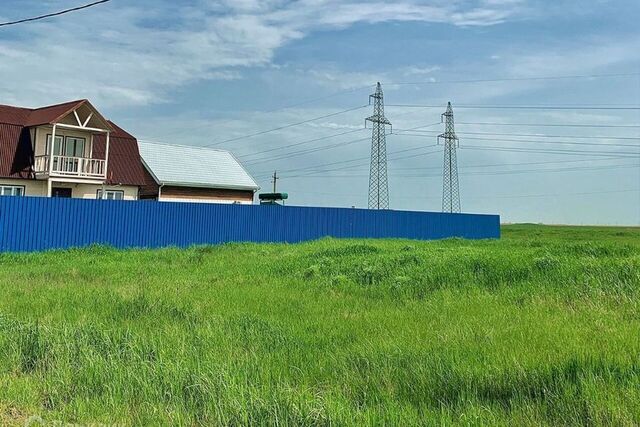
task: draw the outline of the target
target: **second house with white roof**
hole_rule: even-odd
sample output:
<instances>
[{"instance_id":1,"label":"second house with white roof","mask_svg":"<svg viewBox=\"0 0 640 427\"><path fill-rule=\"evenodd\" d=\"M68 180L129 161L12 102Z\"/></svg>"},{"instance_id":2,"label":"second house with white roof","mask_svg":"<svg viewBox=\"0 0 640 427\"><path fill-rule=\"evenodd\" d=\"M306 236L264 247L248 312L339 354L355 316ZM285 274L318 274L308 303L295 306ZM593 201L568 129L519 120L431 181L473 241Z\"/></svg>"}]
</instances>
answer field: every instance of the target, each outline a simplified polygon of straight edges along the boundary
<instances>
[{"instance_id":1,"label":"second house with white roof","mask_svg":"<svg viewBox=\"0 0 640 427\"><path fill-rule=\"evenodd\" d=\"M251 176L234 156L229 151L199 147L143 142L138 141L140 153L145 170L146 180L145 184L140 190L140 199L148 199L173 202L225 203L248 204L253 204L255 192L260 188Z\"/></svg>"}]
</instances>

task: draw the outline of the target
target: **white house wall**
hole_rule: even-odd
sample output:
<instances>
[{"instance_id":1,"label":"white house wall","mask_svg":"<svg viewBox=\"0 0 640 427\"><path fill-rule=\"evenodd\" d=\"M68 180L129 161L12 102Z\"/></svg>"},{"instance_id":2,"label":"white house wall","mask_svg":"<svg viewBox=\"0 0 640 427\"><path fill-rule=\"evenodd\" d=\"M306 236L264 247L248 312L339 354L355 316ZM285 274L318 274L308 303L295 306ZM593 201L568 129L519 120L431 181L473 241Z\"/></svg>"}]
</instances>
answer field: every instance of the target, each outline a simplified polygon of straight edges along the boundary
<instances>
[{"instance_id":1,"label":"white house wall","mask_svg":"<svg viewBox=\"0 0 640 427\"><path fill-rule=\"evenodd\" d=\"M72 198L93 199L97 199L97 191L103 189L102 185L92 184L59 183L54 180L52 185L53 187L72 188ZM106 191L124 191L124 200L138 200L138 187L134 186L105 186Z\"/></svg>"},{"instance_id":2,"label":"white house wall","mask_svg":"<svg viewBox=\"0 0 640 427\"><path fill-rule=\"evenodd\" d=\"M0 185L8 185L21 186L25 188L25 196L47 196L47 188L46 181L31 180L23 179L10 179L0 178Z\"/></svg>"},{"instance_id":3,"label":"white house wall","mask_svg":"<svg viewBox=\"0 0 640 427\"><path fill-rule=\"evenodd\" d=\"M0 185L10 185L21 186L25 188L25 196L32 196L47 197L47 180L7 179L1 178ZM97 199L97 191L102 189L102 185L96 184L86 184L62 182L56 182L55 179L52 183L52 187L68 188L72 188L72 198L93 199ZM123 191L124 200L138 200L138 186L105 186L105 190L119 191Z\"/></svg>"}]
</instances>

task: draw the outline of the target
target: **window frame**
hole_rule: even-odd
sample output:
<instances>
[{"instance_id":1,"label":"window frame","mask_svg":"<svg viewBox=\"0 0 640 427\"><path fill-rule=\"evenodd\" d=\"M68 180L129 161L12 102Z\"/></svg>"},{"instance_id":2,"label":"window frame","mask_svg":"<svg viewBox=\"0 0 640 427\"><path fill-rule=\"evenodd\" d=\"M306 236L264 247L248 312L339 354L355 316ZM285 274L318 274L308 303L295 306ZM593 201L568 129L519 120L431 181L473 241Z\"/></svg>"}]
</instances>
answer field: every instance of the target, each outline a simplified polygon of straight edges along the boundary
<instances>
[{"instance_id":1,"label":"window frame","mask_svg":"<svg viewBox=\"0 0 640 427\"><path fill-rule=\"evenodd\" d=\"M87 145L87 137L82 137L70 135L56 135L56 139L60 139L61 142L60 147L60 154L54 154L54 156L71 157L78 157L85 158L85 153ZM72 155L74 156L69 156L66 154L66 150L69 139L75 140L74 149L74 154L77 142L77 141L82 140L82 145L83 149L80 156ZM52 134L47 132L45 139L45 155L50 155L52 147L51 146L51 140ZM55 142L53 145L55 146Z\"/></svg>"},{"instance_id":2,"label":"window frame","mask_svg":"<svg viewBox=\"0 0 640 427\"><path fill-rule=\"evenodd\" d=\"M124 190L104 190L104 191L107 196L107 198L103 199L102 196L102 189L98 189L96 192L96 199L101 200L115 200L119 201L124 200ZM112 198L108 198L109 193L113 194L115 196ZM120 198L116 198L115 195L119 195L122 197Z\"/></svg>"},{"instance_id":3,"label":"window frame","mask_svg":"<svg viewBox=\"0 0 640 427\"><path fill-rule=\"evenodd\" d=\"M72 136L65 136L64 139L64 147L65 157L74 157L85 158L86 141L87 143L86 138L82 137ZM75 140L74 143L74 155L72 156L68 156L66 155L67 147L68 144L70 139ZM77 147L77 142L81 140L82 142L82 152L80 156L75 155L75 151Z\"/></svg>"},{"instance_id":4,"label":"window frame","mask_svg":"<svg viewBox=\"0 0 640 427\"><path fill-rule=\"evenodd\" d=\"M23 197L25 196L26 186L22 185L4 184L0 184L0 197L6 196L15 197ZM11 189L11 194L5 195L4 192L6 188ZM13 194L17 190L19 190L20 194Z\"/></svg>"},{"instance_id":5,"label":"window frame","mask_svg":"<svg viewBox=\"0 0 640 427\"><path fill-rule=\"evenodd\" d=\"M51 154L52 150L52 142L51 144L52 135L51 133L47 133L45 139L45 155L49 156ZM64 153L65 136L63 135L56 135L56 139L60 138L61 142L61 153ZM63 154L53 154L56 156L61 156L65 154ZM53 145L54 147L55 143L54 141Z\"/></svg>"}]
</instances>

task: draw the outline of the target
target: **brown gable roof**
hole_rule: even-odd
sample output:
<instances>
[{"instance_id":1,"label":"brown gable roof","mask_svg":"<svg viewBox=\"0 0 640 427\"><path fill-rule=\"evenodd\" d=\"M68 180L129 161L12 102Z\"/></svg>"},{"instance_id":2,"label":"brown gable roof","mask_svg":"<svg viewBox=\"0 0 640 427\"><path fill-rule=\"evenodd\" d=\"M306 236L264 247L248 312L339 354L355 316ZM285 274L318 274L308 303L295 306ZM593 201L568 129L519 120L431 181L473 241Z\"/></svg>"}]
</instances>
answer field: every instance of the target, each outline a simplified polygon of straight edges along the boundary
<instances>
[{"instance_id":1,"label":"brown gable roof","mask_svg":"<svg viewBox=\"0 0 640 427\"><path fill-rule=\"evenodd\" d=\"M25 123L25 126L34 126L52 123L60 119L68 114L73 110L87 101L85 100L79 100L33 109L28 119Z\"/></svg>"},{"instance_id":2,"label":"brown gable roof","mask_svg":"<svg viewBox=\"0 0 640 427\"><path fill-rule=\"evenodd\" d=\"M0 123L4 124L24 126L27 121L32 110L27 108L16 107L5 105L0 105Z\"/></svg>"},{"instance_id":3,"label":"brown gable roof","mask_svg":"<svg viewBox=\"0 0 640 427\"><path fill-rule=\"evenodd\" d=\"M29 127L47 124L52 124L62 119L79 107L85 104L95 111L95 115L108 125L109 121L102 116L88 100L82 99L33 109L4 105L0 105L0 123L14 124L18 124Z\"/></svg>"},{"instance_id":4,"label":"brown gable roof","mask_svg":"<svg viewBox=\"0 0 640 427\"><path fill-rule=\"evenodd\" d=\"M64 117L74 109L85 103L91 105L87 100L79 100L33 109L0 105L0 177L11 178L33 178L31 171L33 163L33 148L29 127L52 123ZM109 183L140 186L145 184L145 176L138 149L137 140L133 136L110 121L104 120L111 128L107 179ZM107 137L103 134L97 134L94 138L94 154L99 158L104 158Z\"/></svg>"}]
</instances>

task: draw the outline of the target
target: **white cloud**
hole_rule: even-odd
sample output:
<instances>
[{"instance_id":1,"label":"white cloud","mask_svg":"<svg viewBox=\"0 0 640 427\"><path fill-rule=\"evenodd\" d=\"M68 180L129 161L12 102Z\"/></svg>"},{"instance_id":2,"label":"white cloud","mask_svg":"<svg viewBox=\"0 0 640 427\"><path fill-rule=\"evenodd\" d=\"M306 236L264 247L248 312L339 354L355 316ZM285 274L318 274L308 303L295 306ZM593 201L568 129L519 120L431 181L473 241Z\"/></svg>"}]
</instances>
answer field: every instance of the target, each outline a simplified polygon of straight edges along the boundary
<instances>
[{"instance_id":1,"label":"white cloud","mask_svg":"<svg viewBox=\"0 0 640 427\"><path fill-rule=\"evenodd\" d=\"M403 74L407 76L422 75L426 75L434 73L436 71L440 70L440 66L431 66L429 67L409 67L404 70Z\"/></svg>"},{"instance_id":2,"label":"white cloud","mask_svg":"<svg viewBox=\"0 0 640 427\"><path fill-rule=\"evenodd\" d=\"M163 102L168 89L199 80L224 80L241 78L240 68L271 65L277 49L318 29L343 27L362 22L413 21L448 23L455 25L493 25L516 13L517 7L511 2L504 4L486 3L479 7L471 7L469 1L423 3L417 0L406 0L393 3L326 0L303 0L298 2L245 0L225 0L218 2L202 2L195 7L177 7L171 3L158 3L113 6L109 4L84 11L72 16L5 29L5 37L0 40L0 90L4 94L3 101L24 105L38 105L87 96L101 106L141 105ZM356 81L371 80L369 75L354 75L339 87L347 87ZM331 74L324 74L325 80L331 80Z\"/></svg>"}]
</instances>

